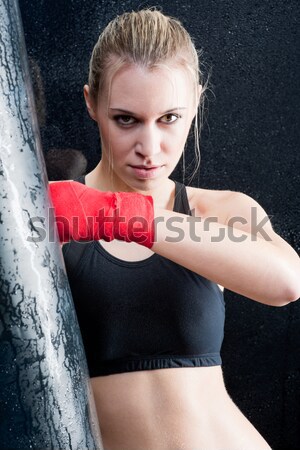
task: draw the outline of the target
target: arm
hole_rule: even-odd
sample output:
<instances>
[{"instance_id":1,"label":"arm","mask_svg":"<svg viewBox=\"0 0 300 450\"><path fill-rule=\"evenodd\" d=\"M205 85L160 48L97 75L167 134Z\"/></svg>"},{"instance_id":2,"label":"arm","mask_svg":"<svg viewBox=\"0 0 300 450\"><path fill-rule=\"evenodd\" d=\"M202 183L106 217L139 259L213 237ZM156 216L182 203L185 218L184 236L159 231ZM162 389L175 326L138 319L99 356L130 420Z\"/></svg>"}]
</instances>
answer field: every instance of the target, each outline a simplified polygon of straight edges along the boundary
<instances>
[{"instance_id":1,"label":"arm","mask_svg":"<svg viewBox=\"0 0 300 450\"><path fill-rule=\"evenodd\" d=\"M271 224L263 208L254 200L247 195L232 191L224 207L226 211L224 223L217 222L215 218L207 218L203 220L199 217L190 217L180 214L160 209L155 211L155 217L159 217L156 227L156 238L152 249L157 253L231 290L249 298L268 305L282 306L298 299L300 295L300 259L292 247L273 231ZM177 233L170 231L172 220ZM169 242L173 237L177 237L176 242Z\"/></svg>"}]
</instances>

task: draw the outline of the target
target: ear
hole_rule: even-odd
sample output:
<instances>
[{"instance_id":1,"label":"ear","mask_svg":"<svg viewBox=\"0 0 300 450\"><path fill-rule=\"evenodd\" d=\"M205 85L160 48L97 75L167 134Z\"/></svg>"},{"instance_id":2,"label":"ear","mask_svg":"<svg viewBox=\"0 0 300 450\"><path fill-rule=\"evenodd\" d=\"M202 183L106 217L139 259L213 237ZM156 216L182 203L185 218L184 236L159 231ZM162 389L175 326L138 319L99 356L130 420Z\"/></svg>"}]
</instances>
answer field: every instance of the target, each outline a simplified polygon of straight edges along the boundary
<instances>
[{"instance_id":1,"label":"ear","mask_svg":"<svg viewBox=\"0 0 300 450\"><path fill-rule=\"evenodd\" d=\"M90 93L89 87L88 85L84 85L83 91L86 105L87 107L88 112L91 118L96 121L96 106L93 99L91 98Z\"/></svg>"}]
</instances>

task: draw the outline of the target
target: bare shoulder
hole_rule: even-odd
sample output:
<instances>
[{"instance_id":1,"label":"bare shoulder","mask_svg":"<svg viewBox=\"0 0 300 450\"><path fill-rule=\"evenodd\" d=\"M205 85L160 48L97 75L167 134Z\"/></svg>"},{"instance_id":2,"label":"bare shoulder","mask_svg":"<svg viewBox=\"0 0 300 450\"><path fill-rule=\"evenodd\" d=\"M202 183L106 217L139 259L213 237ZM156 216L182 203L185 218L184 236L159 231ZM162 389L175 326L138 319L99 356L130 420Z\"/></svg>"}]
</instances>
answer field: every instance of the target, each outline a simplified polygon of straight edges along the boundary
<instances>
[{"instance_id":1,"label":"bare shoulder","mask_svg":"<svg viewBox=\"0 0 300 450\"><path fill-rule=\"evenodd\" d=\"M242 192L225 190L213 190L193 188L187 188L191 209L195 209L195 215L205 218L214 218L214 220L221 224L244 231L265 240L270 241L278 246L286 248L288 244L274 231L269 217L267 213L259 203L252 197Z\"/></svg>"},{"instance_id":2,"label":"bare shoulder","mask_svg":"<svg viewBox=\"0 0 300 450\"><path fill-rule=\"evenodd\" d=\"M234 194L239 194L233 191L227 190L214 190L201 188L187 187L187 192L190 206L192 210L194 210L196 216L204 217L217 217L219 223L225 223L227 217L229 204L234 201Z\"/></svg>"}]
</instances>

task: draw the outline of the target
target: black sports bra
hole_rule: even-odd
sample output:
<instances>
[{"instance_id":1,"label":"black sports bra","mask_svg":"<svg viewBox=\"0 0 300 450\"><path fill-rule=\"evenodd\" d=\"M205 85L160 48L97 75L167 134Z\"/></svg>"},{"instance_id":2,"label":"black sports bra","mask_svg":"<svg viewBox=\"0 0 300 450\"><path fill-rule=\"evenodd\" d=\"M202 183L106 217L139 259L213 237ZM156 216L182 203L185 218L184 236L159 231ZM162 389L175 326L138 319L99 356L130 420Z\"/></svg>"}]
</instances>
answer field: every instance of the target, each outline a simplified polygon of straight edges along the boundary
<instances>
[{"instance_id":1,"label":"black sports bra","mask_svg":"<svg viewBox=\"0 0 300 450\"><path fill-rule=\"evenodd\" d=\"M98 241L85 243L71 242L63 246L64 257L87 358L90 375L92 377L132 371L187 367L213 366L221 364L220 350L223 341L225 310L223 294L218 285L195 273L155 253L145 260L133 262L119 259L107 252ZM176 182L174 211L191 215L185 186ZM83 178L76 181L84 182Z\"/></svg>"}]
</instances>

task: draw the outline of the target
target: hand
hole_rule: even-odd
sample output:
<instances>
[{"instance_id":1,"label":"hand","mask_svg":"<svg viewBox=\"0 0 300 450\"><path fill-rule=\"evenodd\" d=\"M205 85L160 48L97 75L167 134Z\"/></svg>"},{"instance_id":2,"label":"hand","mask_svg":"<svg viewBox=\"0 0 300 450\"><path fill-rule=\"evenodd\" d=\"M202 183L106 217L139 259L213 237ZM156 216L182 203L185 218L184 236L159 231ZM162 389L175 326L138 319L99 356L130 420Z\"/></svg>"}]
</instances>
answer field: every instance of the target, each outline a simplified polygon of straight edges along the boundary
<instances>
[{"instance_id":1,"label":"hand","mask_svg":"<svg viewBox=\"0 0 300 450\"><path fill-rule=\"evenodd\" d=\"M54 207L58 232L61 243L71 240L86 241L103 239L109 241L116 239L123 240L129 242L136 242L151 249L154 241L154 222L153 201L152 197L133 192L103 192L86 186L81 183L73 181L62 181L49 184L50 194Z\"/></svg>"}]
</instances>

